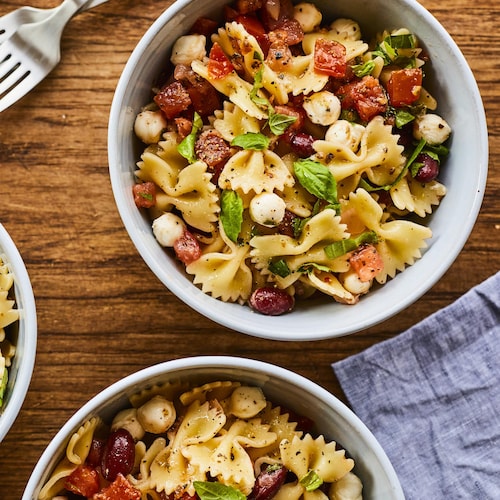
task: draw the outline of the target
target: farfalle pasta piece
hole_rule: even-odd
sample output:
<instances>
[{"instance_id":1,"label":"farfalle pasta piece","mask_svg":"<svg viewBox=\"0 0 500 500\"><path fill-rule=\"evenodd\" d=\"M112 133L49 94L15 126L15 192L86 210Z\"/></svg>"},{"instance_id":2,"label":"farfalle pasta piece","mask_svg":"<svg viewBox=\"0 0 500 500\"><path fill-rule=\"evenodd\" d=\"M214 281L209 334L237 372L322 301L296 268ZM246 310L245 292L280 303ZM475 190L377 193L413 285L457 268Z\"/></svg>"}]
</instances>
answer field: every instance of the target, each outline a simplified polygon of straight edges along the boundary
<instances>
[{"instance_id":1,"label":"farfalle pasta piece","mask_svg":"<svg viewBox=\"0 0 500 500\"><path fill-rule=\"evenodd\" d=\"M259 151L253 150L241 150L231 157L225 165L220 175L218 183L219 187L226 190L240 191L245 194L252 192L258 194L264 191L268 192L281 191L287 186L293 186L295 182L293 177L283 160L277 154L270 150Z\"/></svg>"},{"instance_id":2,"label":"farfalle pasta piece","mask_svg":"<svg viewBox=\"0 0 500 500\"><path fill-rule=\"evenodd\" d=\"M166 439L162 437L157 437L146 450L145 442L139 441L136 445L136 466L139 471L137 478L134 475L130 474L126 477L133 486L142 492L147 492L155 487L152 483L151 478L151 466L156 457L161 453L165 453L169 448ZM141 453L137 453L139 449Z\"/></svg>"},{"instance_id":3,"label":"farfalle pasta piece","mask_svg":"<svg viewBox=\"0 0 500 500\"><path fill-rule=\"evenodd\" d=\"M38 495L38 500L52 500L63 488L67 477L76 469L77 465L71 462L65 457L56 467L49 478L40 491Z\"/></svg>"},{"instance_id":4,"label":"farfalle pasta piece","mask_svg":"<svg viewBox=\"0 0 500 500\"><path fill-rule=\"evenodd\" d=\"M406 160L403 154L404 148L398 144L398 136L392 134L390 125L385 125L382 116L377 116L371 120L365 128L360 143L359 151L355 152L347 145L337 141L318 140L313 143L313 147L318 153L317 157L327 165L338 182L354 175L360 176L364 172L373 184L381 186L394 182L404 166Z\"/></svg>"},{"instance_id":5,"label":"farfalle pasta piece","mask_svg":"<svg viewBox=\"0 0 500 500\"><path fill-rule=\"evenodd\" d=\"M397 220L382 222L383 214L382 208L370 195L366 190L360 188L356 192L351 194L345 208L353 208L367 229L375 232L379 239L376 248L382 259L384 266L383 271L376 275L375 279L380 283L385 283L388 277L394 277L397 271L403 271L407 265L412 265L421 255L421 249L427 247L425 240L433 236L430 228L405 220Z\"/></svg>"},{"instance_id":6,"label":"farfalle pasta piece","mask_svg":"<svg viewBox=\"0 0 500 500\"><path fill-rule=\"evenodd\" d=\"M202 231L210 233L215 229L215 223L218 218L217 214L219 210L218 199L215 186L210 180L213 175L207 172L207 164L201 161L188 165L179 171L171 167L168 162L156 155L146 151L142 156L142 161L138 164L141 170L136 174L145 180L154 181L164 192L163 203L170 203L180 211L186 223Z\"/></svg>"},{"instance_id":7,"label":"farfalle pasta piece","mask_svg":"<svg viewBox=\"0 0 500 500\"><path fill-rule=\"evenodd\" d=\"M352 305L358 302L359 297L346 290L334 273L316 270L313 269L312 271L304 275L303 280L307 280L316 289L334 298L338 302Z\"/></svg>"},{"instance_id":8,"label":"farfalle pasta piece","mask_svg":"<svg viewBox=\"0 0 500 500\"><path fill-rule=\"evenodd\" d=\"M227 142L231 142L235 137L247 133L259 133L261 129L261 122L255 118L249 116L245 113L236 105L228 101L224 101L222 110L218 110L214 111L215 119L213 122L213 126Z\"/></svg>"},{"instance_id":9,"label":"farfalle pasta piece","mask_svg":"<svg viewBox=\"0 0 500 500\"><path fill-rule=\"evenodd\" d=\"M215 79L210 77L206 62L196 60L191 63L192 69L199 75L206 80L217 90L226 96L232 102L243 110L247 114L252 117L259 119L267 119L267 112L255 104L250 97L253 85L237 75L235 71L233 71L224 77Z\"/></svg>"},{"instance_id":10,"label":"farfalle pasta piece","mask_svg":"<svg viewBox=\"0 0 500 500\"><path fill-rule=\"evenodd\" d=\"M278 492L273 498L273 500L329 500L329 496L328 496L319 489L314 490L310 491L305 490L303 486L297 481L293 482L287 483L282 486Z\"/></svg>"},{"instance_id":11,"label":"farfalle pasta piece","mask_svg":"<svg viewBox=\"0 0 500 500\"><path fill-rule=\"evenodd\" d=\"M160 395L167 399L172 401L182 392L187 390L188 386L187 382L177 381L167 382L160 384L155 384L129 396L129 401L134 408L138 408L155 396Z\"/></svg>"},{"instance_id":12,"label":"farfalle pasta piece","mask_svg":"<svg viewBox=\"0 0 500 500\"><path fill-rule=\"evenodd\" d=\"M252 285L252 273L245 261L248 256L249 251L248 246L241 246L231 241L225 234L221 224L219 229L226 246L224 250L220 252L203 253L200 258L188 265L186 268L187 273L193 275L193 283L200 285L203 292L211 295L215 298L220 298L224 301L236 301L240 299L245 300L250 296Z\"/></svg>"},{"instance_id":13,"label":"farfalle pasta piece","mask_svg":"<svg viewBox=\"0 0 500 500\"><path fill-rule=\"evenodd\" d=\"M332 482L338 480L354 468L354 460L345 457L345 449L337 450L335 441L326 443L323 436L313 439L310 434L306 434L302 438L294 437L291 441L283 440L280 444L281 455L283 464L287 469L291 471L300 479L304 478L309 471L313 471L325 482Z\"/></svg>"},{"instance_id":14,"label":"farfalle pasta piece","mask_svg":"<svg viewBox=\"0 0 500 500\"><path fill-rule=\"evenodd\" d=\"M305 34L302 45L305 54L313 54L316 40L320 38L335 41L343 45L346 50L346 60L349 61L361 56L368 50L368 44L360 39L355 39L351 37L346 33L339 33L335 30L331 30L327 32L314 32Z\"/></svg>"},{"instance_id":15,"label":"farfalle pasta piece","mask_svg":"<svg viewBox=\"0 0 500 500\"><path fill-rule=\"evenodd\" d=\"M8 290L0 290L0 331L17 320L19 317L19 311L16 309L14 309L15 301L8 298Z\"/></svg>"},{"instance_id":16,"label":"farfalle pasta piece","mask_svg":"<svg viewBox=\"0 0 500 500\"><path fill-rule=\"evenodd\" d=\"M71 437L66 450L66 458L72 463L76 465L80 465L84 463L89 453L92 441L95 431L102 423L101 419L98 417L93 417L82 425Z\"/></svg>"},{"instance_id":17,"label":"farfalle pasta piece","mask_svg":"<svg viewBox=\"0 0 500 500\"><path fill-rule=\"evenodd\" d=\"M256 60L264 61L265 57L263 52L255 37L246 31L243 25L237 22L230 22L225 24L225 28L220 28L217 33L213 35L212 39L220 44L226 54L230 59L237 58L242 64L244 71L246 80L253 81L256 73L260 66L256 64ZM288 95L291 89L290 85L285 85L285 80L266 64L262 64L262 87L273 96L275 101L279 104L284 104L288 102Z\"/></svg>"},{"instance_id":18,"label":"farfalle pasta piece","mask_svg":"<svg viewBox=\"0 0 500 500\"><path fill-rule=\"evenodd\" d=\"M307 95L315 92L319 92L327 85L329 78L327 74L315 72L314 58L311 53L310 55L301 55L293 57L285 72L280 74L280 78L285 82L289 92L296 96L302 94Z\"/></svg>"},{"instance_id":19,"label":"farfalle pasta piece","mask_svg":"<svg viewBox=\"0 0 500 500\"><path fill-rule=\"evenodd\" d=\"M395 206L399 209L415 213L420 217L424 217L428 214L432 213L433 207L439 204L441 199L446 193L446 187L442 184L435 180L427 183L423 183L419 182L412 177L408 175L389 190L390 194Z\"/></svg>"},{"instance_id":20,"label":"farfalle pasta piece","mask_svg":"<svg viewBox=\"0 0 500 500\"><path fill-rule=\"evenodd\" d=\"M210 382L201 386L196 387L180 395L179 399L183 405L187 406L196 400L203 404L208 400L216 399L220 401L231 396L231 393L242 384L240 382L230 381L216 381L214 382Z\"/></svg>"}]
</instances>

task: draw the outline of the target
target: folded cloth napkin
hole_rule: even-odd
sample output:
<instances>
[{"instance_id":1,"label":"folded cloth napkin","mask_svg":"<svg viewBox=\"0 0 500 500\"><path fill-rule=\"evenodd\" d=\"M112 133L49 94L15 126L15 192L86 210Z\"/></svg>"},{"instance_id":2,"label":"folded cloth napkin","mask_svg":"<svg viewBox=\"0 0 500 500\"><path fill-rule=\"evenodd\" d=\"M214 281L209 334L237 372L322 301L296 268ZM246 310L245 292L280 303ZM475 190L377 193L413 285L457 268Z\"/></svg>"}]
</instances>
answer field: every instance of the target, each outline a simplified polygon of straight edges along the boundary
<instances>
[{"instance_id":1,"label":"folded cloth napkin","mask_svg":"<svg viewBox=\"0 0 500 500\"><path fill-rule=\"evenodd\" d=\"M363 352L331 365L353 409L377 438L393 465L408 500L463 500L500 499L500 271L468 292L451 305L437 312L396 337L373 346Z\"/></svg>"}]
</instances>

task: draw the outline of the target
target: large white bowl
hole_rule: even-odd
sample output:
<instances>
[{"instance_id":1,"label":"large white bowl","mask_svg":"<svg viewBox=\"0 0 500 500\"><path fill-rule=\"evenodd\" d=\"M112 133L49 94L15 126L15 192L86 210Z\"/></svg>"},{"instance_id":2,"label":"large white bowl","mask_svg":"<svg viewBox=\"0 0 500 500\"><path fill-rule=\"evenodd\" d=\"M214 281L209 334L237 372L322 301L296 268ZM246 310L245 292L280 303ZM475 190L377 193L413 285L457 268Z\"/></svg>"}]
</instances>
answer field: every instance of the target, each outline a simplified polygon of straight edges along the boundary
<instances>
[{"instance_id":1,"label":"large white bowl","mask_svg":"<svg viewBox=\"0 0 500 500\"><path fill-rule=\"evenodd\" d=\"M486 123L482 102L473 74L459 49L450 36L432 15L414 0L338 0L334 2L317 2L327 17L351 17L359 22L365 39L384 29L406 27L415 33L430 56L431 64L426 70L427 78L426 87L438 98L439 112L453 128L451 151L439 179L448 187L448 192L430 220L433 236L421 259L377 290L369 293L355 306L341 305L330 300L304 301L292 313L277 317L263 316L237 304L224 303L205 294L192 284L181 268L154 239L149 219L136 208L133 200L134 168L144 147L134 139L133 124L136 115L149 100L152 85L167 61L172 43L187 30L198 16L214 14L218 16L227 0L196 1L178 0L163 13L145 34L132 54L119 81L111 110L109 124L109 166L113 191L122 220L133 242L146 263L163 284L193 309L221 324L238 331L260 337L282 340L312 340L329 338L360 331L389 318L415 302L439 280L460 253L475 223L483 197L487 174L488 146Z\"/></svg>"},{"instance_id":2,"label":"large white bowl","mask_svg":"<svg viewBox=\"0 0 500 500\"><path fill-rule=\"evenodd\" d=\"M13 337L13 342L16 348L16 352L9 370L9 377L3 406L0 410L0 442L5 437L16 419L24 401L31 379L35 362L37 338L37 322L35 302L30 280L22 258L15 244L3 225L0 224L0 254L3 262L7 264L14 277L14 294L16 306L20 313L19 321L12 325Z\"/></svg>"},{"instance_id":3,"label":"large white bowl","mask_svg":"<svg viewBox=\"0 0 500 500\"><path fill-rule=\"evenodd\" d=\"M49 444L37 464L26 487L22 500L36 500L40 490L63 455L70 436L90 417L97 415L109 422L118 411L129 406L128 396L153 385L171 381L198 384L219 380L233 380L261 387L269 400L314 419L318 431L328 439L335 440L341 444L355 461L355 472L364 484L363 496L364 500L403 500L404 496L398 479L390 462L375 438L355 414L329 392L307 379L288 370L263 362L243 358L220 356L201 356L170 361L141 370L117 382L97 395L71 417Z\"/></svg>"}]
</instances>

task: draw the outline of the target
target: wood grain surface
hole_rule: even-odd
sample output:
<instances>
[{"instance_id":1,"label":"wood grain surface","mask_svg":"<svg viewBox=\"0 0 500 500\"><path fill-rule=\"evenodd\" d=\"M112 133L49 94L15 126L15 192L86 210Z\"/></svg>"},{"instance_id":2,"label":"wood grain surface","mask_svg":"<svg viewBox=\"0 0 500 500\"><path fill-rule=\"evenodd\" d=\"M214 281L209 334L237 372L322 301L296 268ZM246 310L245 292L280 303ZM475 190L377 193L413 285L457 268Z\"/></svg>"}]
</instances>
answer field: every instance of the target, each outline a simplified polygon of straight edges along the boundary
<instances>
[{"instance_id":1,"label":"wood grain surface","mask_svg":"<svg viewBox=\"0 0 500 500\"><path fill-rule=\"evenodd\" d=\"M489 0L476 0L471 8L469 0L424 0L420 2L431 11L457 41L476 76L486 109L490 138L490 172L482 209L474 229L458 259L437 285L406 311L380 325L350 336L326 341L283 343L237 334L197 314L171 294L147 268L128 237L115 206L108 173L107 152L107 130L108 116L115 86L130 53L151 23L173 1L143 0L113 0L72 19L62 38L62 61L53 73L24 99L0 115L0 220L16 243L26 263L36 298L39 327L36 364L30 389L18 419L0 446L0 499L19 500L36 461L62 424L88 399L122 377L147 366L170 359L203 354L241 355L266 361L294 370L323 386L341 399L345 399L329 364L392 337L448 304L500 269L499 246L500 222L500 137L500 87L497 80L500 56L499 5ZM24 4L25 0L1 0L0 16ZM53 7L59 0L30 0L35 7Z\"/></svg>"}]
</instances>

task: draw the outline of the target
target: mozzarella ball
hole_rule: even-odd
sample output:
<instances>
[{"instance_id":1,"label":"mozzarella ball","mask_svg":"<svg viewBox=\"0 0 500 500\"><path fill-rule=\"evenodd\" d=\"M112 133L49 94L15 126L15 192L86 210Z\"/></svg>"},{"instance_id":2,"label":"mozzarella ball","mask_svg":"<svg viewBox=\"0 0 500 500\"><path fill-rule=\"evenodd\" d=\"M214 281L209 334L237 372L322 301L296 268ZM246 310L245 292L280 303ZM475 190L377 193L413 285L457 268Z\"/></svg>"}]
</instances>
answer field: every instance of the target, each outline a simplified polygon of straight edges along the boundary
<instances>
[{"instance_id":1,"label":"mozzarella ball","mask_svg":"<svg viewBox=\"0 0 500 500\"><path fill-rule=\"evenodd\" d=\"M302 28L305 33L313 32L321 23L322 19L322 14L313 3L303 2L298 4L294 8L294 12L293 17L298 21Z\"/></svg>"},{"instance_id":2,"label":"mozzarella ball","mask_svg":"<svg viewBox=\"0 0 500 500\"><path fill-rule=\"evenodd\" d=\"M181 64L190 66L192 61L197 60L202 60L206 55L206 38L204 35L196 34L182 36L177 39L172 49L171 62L175 65Z\"/></svg>"},{"instance_id":3,"label":"mozzarella ball","mask_svg":"<svg viewBox=\"0 0 500 500\"><path fill-rule=\"evenodd\" d=\"M341 143L349 147L351 150L356 151L359 145L362 136L366 128L360 124L352 123L346 120L338 120L329 127L325 135L325 140L328 141Z\"/></svg>"},{"instance_id":4,"label":"mozzarella ball","mask_svg":"<svg viewBox=\"0 0 500 500\"><path fill-rule=\"evenodd\" d=\"M257 195L250 200L249 210L250 216L253 221L261 225L268 227L275 227L283 220L285 213L286 205L284 200L275 193L264 192Z\"/></svg>"},{"instance_id":5,"label":"mozzarella ball","mask_svg":"<svg viewBox=\"0 0 500 500\"><path fill-rule=\"evenodd\" d=\"M330 26L331 30L335 32L339 35L343 35L350 40L361 40L361 30L359 24L355 21L351 19L340 18L332 22Z\"/></svg>"},{"instance_id":6,"label":"mozzarella ball","mask_svg":"<svg viewBox=\"0 0 500 500\"><path fill-rule=\"evenodd\" d=\"M152 224L153 233L160 245L167 247L173 247L175 242L183 235L186 228L184 221L179 217L171 212L167 212L155 219Z\"/></svg>"},{"instance_id":7,"label":"mozzarella ball","mask_svg":"<svg viewBox=\"0 0 500 500\"><path fill-rule=\"evenodd\" d=\"M451 132L451 128L443 118L436 114L428 113L429 114L422 115L416 118L414 123L413 132L414 137L418 140L424 139L429 145L437 145L441 144L447 140Z\"/></svg>"},{"instance_id":8,"label":"mozzarella ball","mask_svg":"<svg viewBox=\"0 0 500 500\"><path fill-rule=\"evenodd\" d=\"M134 123L134 132L140 140L147 144L153 144L160 141L162 132L167 127L167 123L166 119L161 111L145 110L138 114Z\"/></svg>"},{"instance_id":9,"label":"mozzarella ball","mask_svg":"<svg viewBox=\"0 0 500 500\"><path fill-rule=\"evenodd\" d=\"M174 423L176 419L176 411L173 403L162 396L157 395L137 409L137 418L147 433L148 432L158 434L166 432Z\"/></svg>"},{"instance_id":10,"label":"mozzarella ball","mask_svg":"<svg viewBox=\"0 0 500 500\"><path fill-rule=\"evenodd\" d=\"M340 275L340 279L345 289L351 293L355 295L361 295L365 294L370 290L372 283L371 281L362 282L355 271L349 271Z\"/></svg>"},{"instance_id":11,"label":"mozzarella ball","mask_svg":"<svg viewBox=\"0 0 500 500\"><path fill-rule=\"evenodd\" d=\"M137 412L136 408L129 408L119 412L114 418L111 427L113 431L120 428L126 429L130 433L136 442L144 437L145 431L141 424L139 422L137 418Z\"/></svg>"},{"instance_id":12,"label":"mozzarella ball","mask_svg":"<svg viewBox=\"0 0 500 500\"><path fill-rule=\"evenodd\" d=\"M339 118L341 111L341 103L337 96L328 91L322 91L313 94L305 98L303 103L303 107L308 117L313 123L326 126L333 124Z\"/></svg>"},{"instance_id":13,"label":"mozzarella ball","mask_svg":"<svg viewBox=\"0 0 500 500\"><path fill-rule=\"evenodd\" d=\"M330 487L329 494L329 498L332 500L362 500L362 490L363 486L361 481L353 472L349 472L338 480L333 482Z\"/></svg>"}]
</instances>

